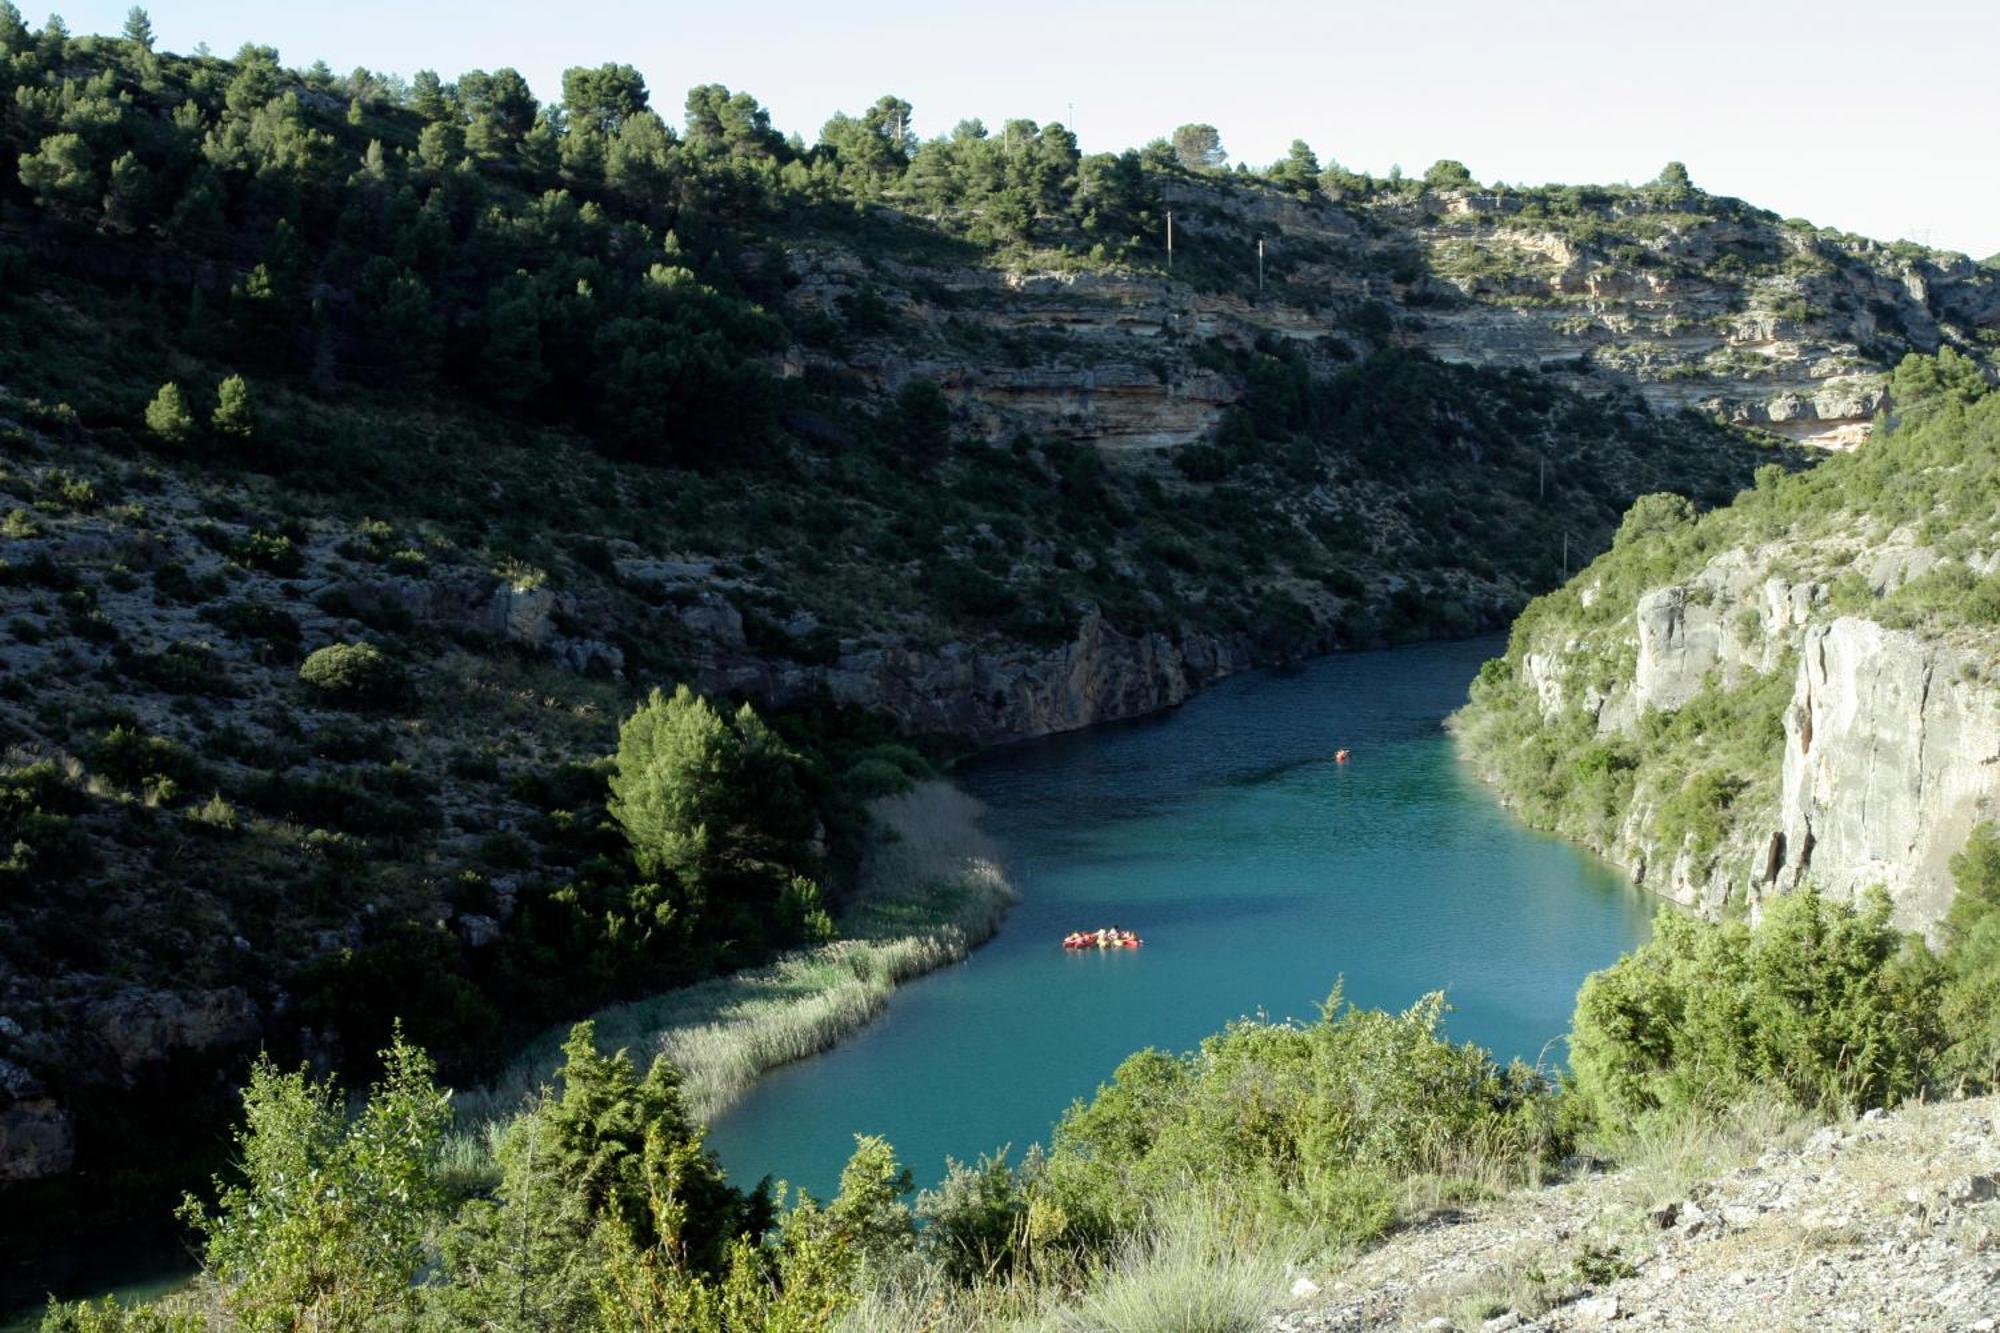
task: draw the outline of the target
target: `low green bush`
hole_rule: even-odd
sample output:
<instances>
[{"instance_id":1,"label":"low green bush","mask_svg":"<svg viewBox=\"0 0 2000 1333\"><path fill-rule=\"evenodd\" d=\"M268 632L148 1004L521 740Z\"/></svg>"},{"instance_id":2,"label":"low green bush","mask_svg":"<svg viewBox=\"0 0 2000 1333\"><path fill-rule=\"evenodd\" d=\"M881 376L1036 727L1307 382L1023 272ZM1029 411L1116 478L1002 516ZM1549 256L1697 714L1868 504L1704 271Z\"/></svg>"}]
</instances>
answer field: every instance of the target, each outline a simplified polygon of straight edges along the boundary
<instances>
[{"instance_id":1,"label":"low green bush","mask_svg":"<svg viewBox=\"0 0 2000 1333\"><path fill-rule=\"evenodd\" d=\"M88 868L94 860L92 843L72 817L82 812L85 800L59 766L48 760L0 771L0 896L64 880Z\"/></svg>"},{"instance_id":2,"label":"low green bush","mask_svg":"<svg viewBox=\"0 0 2000 1333\"><path fill-rule=\"evenodd\" d=\"M386 705L399 701L409 690L409 677L402 665L374 644L364 643L335 643L316 650L306 658L299 671L301 681L322 696L342 704L368 706Z\"/></svg>"},{"instance_id":3,"label":"low green bush","mask_svg":"<svg viewBox=\"0 0 2000 1333\"><path fill-rule=\"evenodd\" d=\"M1518 1064L1503 1068L1478 1046L1453 1044L1440 1029L1446 1009L1442 994L1431 995L1400 1015L1343 1006L1337 989L1319 1021L1306 1026L1241 1020L1184 1057L1146 1050L1128 1059L1090 1103L1073 1108L1058 1125L1045 1176L1049 1205L1062 1210L1076 1239L1104 1239L1138 1227L1148 1208L1189 1189L1227 1200L1264 1222L1302 1226L1329 1243L1354 1243L1377 1236L1394 1220L1414 1180L1475 1189L1529 1176L1564 1151L1554 1088L1541 1074Z\"/></svg>"}]
</instances>

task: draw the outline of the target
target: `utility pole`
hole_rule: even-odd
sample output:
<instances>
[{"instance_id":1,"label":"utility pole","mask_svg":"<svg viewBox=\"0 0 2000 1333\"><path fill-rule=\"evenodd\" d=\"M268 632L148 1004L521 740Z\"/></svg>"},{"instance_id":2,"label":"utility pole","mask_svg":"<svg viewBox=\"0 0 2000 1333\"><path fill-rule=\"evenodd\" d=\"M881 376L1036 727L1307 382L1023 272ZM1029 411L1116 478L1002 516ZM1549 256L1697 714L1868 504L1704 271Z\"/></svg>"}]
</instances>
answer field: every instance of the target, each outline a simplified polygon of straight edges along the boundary
<instances>
[{"instance_id":1,"label":"utility pole","mask_svg":"<svg viewBox=\"0 0 2000 1333\"><path fill-rule=\"evenodd\" d=\"M1174 232L1172 211L1168 210L1166 214L1166 234L1167 266L1170 273L1173 266L1173 246Z\"/></svg>"},{"instance_id":2,"label":"utility pole","mask_svg":"<svg viewBox=\"0 0 2000 1333\"><path fill-rule=\"evenodd\" d=\"M1257 261L1258 289L1260 293L1264 290L1264 268L1265 240L1260 237L1257 243Z\"/></svg>"}]
</instances>

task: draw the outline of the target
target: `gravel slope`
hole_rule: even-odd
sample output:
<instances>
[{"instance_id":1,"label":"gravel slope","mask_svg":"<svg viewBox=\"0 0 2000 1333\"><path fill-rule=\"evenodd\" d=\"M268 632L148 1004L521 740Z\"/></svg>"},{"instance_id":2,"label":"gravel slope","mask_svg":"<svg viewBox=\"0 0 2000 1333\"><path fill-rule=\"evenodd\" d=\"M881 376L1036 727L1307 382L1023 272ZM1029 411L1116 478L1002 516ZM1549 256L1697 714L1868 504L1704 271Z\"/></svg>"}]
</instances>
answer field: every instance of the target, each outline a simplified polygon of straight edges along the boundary
<instances>
[{"instance_id":1,"label":"gravel slope","mask_svg":"<svg viewBox=\"0 0 2000 1333\"><path fill-rule=\"evenodd\" d=\"M1622 1327L1680 1330L1993 1330L2000 1319L2000 1098L1907 1108L1813 1131L1795 1128L1755 1162L1688 1186L1660 1169L1601 1174L1430 1219L1336 1272L1302 1277L1291 1305L1266 1321L1269 1333L1340 1333L1363 1329L1556 1330Z\"/></svg>"}]
</instances>

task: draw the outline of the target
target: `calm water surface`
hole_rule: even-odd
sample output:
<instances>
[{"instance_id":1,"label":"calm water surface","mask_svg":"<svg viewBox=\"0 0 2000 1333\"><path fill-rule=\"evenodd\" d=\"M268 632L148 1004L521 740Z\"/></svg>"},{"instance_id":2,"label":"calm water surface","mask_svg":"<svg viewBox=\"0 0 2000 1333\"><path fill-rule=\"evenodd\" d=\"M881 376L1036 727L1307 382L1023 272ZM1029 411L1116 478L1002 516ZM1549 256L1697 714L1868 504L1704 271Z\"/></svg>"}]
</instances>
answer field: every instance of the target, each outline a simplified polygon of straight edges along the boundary
<instances>
[{"instance_id":1,"label":"calm water surface","mask_svg":"<svg viewBox=\"0 0 2000 1333\"><path fill-rule=\"evenodd\" d=\"M746 1184L767 1173L830 1195L858 1131L885 1135L925 1185L953 1158L1040 1141L1073 1098L1088 1096L1126 1054L1149 1045L1182 1051L1238 1015L1311 1018L1338 978L1356 1004L1401 1009L1435 988L1450 996L1450 1031L1507 1057L1556 1060L1579 980L1644 938L1651 906L1609 866L1517 824L1458 762L1441 724L1501 640L1488 639L1328 658L1296 670L1227 681L1163 718L1009 747L962 767L958 780L988 804L987 828L1001 841L1023 898L996 939L965 962L899 990L883 1019L829 1053L775 1072L714 1126L711 1141L733 1180ZM1065 954L1058 945L1066 931L1105 924L1137 929L1147 943L1137 952ZM1354 751L1346 766L1331 761L1340 746Z\"/></svg>"}]
</instances>

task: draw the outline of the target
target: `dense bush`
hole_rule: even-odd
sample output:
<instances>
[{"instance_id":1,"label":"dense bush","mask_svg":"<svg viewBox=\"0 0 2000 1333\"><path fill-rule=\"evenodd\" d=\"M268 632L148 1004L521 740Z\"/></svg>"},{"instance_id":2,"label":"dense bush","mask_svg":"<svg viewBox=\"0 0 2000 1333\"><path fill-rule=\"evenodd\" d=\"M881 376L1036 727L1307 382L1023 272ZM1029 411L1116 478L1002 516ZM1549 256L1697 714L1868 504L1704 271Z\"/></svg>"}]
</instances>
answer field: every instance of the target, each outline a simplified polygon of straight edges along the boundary
<instances>
[{"instance_id":1,"label":"dense bush","mask_svg":"<svg viewBox=\"0 0 2000 1333\"><path fill-rule=\"evenodd\" d=\"M1720 1109L1760 1089L1771 1089L1803 1108L1827 1113L1893 1104L1926 1089L1946 1040L1939 1014L1944 975L1927 949L1889 926L1889 900L1878 892L1859 907L1833 903L1808 890L1775 899L1756 929L1739 922L1713 924L1674 914L1659 915L1653 940L1584 983L1572 1027L1571 1060L1578 1094L1610 1128L1629 1127L1652 1113Z\"/></svg>"},{"instance_id":2,"label":"dense bush","mask_svg":"<svg viewBox=\"0 0 2000 1333\"><path fill-rule=\"evenodd\" d=\"M1943 1062L1946 1086L1971 1091L2000 1089L2000 826L1985 824L1974 829L1965 848L1951 862L1957 892L1944 926L1945 962L1952 976L1944 999L1943 1018L1951 1044Z\"/></svg>"},{"instance_id":3,"label":"dense bush","mask_svg":"<svg viewBox=\"0 0 2000 1333\"><path fill-rule=\"evenodd\" d=\"M0 895L10 896L34 886L60 882L87 868L94 859L91 842L73 818L83 809L83 798L57 764L46 761L0 771Z\"/></svg>"},{"instance_id":4,"label":"dense bush","mask_svg":"<svg viewBox=\"0 0 2000 1333\"><path fill-rule=\"evenodd\" d=\"M300 667L299 678L311 689L338 703L364 706L385 705L399 701L409 689L408 675L402 665L377 646L365 642L332 644L311 652Z\"/></svg>"},{"instance_id":5,"label":"dense bush","mask_svg":"<svg viewBox=\"0 0 2000 1333\"><path fill-rule=\"evenodd\" d=\"M1317 1023L1305 1026L1241 1021L1184 1057L1149 1051L1130 1057L1091 1103L1074 1108L1058 1125L1045 1187L1075 1236L1103 1238L1135 1228L1148 1212L1191 1188L1270 1221L1303 1224L1330 1243L1370 1240L1394 1220L1414 1179L1471 1189L1529 1175L1562 1151L1553 1087L1540 1074L1519 1065L1504 1069L1476 1046L1452 1044L1441 1031L1445 1000L1434 994L1400 1015L1343 1007L1337 990Z\"/></svg>"}]
</instances>

